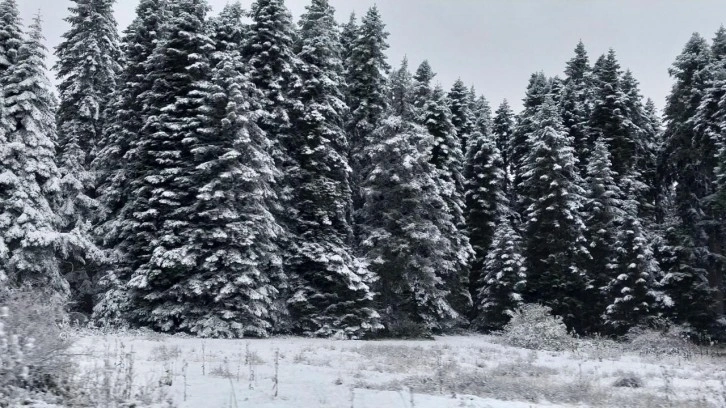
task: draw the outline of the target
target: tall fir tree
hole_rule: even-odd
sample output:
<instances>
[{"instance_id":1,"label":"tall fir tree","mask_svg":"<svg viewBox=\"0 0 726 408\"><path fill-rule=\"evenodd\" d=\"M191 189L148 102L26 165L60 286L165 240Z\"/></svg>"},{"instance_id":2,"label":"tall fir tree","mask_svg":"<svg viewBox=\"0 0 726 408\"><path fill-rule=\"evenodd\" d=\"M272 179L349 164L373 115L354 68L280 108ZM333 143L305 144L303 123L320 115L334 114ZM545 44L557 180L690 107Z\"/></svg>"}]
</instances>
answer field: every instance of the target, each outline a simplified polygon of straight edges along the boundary
<instances>
[{"instance_id":1,"label":"tall fir tree","mask_svg":"<svg viewBox=\"0 0 726 408\"><path fill-rule=\"evenodd\" d=\"M710 161L710 157L705 157L699 142L703 141L696 129L695 118L703 101L708 85L708 70L712 63L713 54L706 40L694 33L669 71L675 82L667 101L664 113L665 125L662 149L659 160L660 185L667 192L673 188L673 203L676 219L668 234L669 242L672 247L670 251L676 259L670 263L673 268L665 271L664 282L667 292L674 300L673 312L677 321L690 323L700 330L707 329L723 311L722 292L718 284L720 277L717 267L718 263L713 263L714 248L709 247L709 239L716 238L712 233L709 237L703 200L712 186L701 167L705 160ZM692 299L701 299L693 305L687 304ZM702 282L708 282L707 289Z\"/></svg>"},{"instance_id":2,"label":"tall fir tree","mask_svg":"<svg viewBox=\"0 0 726 408\"><path fill-rule=\"evenodd\" d=\"M515 129L513 135L507 148L507 154L509 158L510 170L514 188L512 192L514 199L512 203L514 209L518 214L522 214L524 210L528 205L525 201L526 197L518 188L521 184L524 172L524 162L532 147L528 143L529 134L537 130L539 125L536 121L537 114L549 91L548 81L544 73L539 72L531 75L523 103L523 110L517 117Z\"/></svg>"},{"instance_id":3,"label":"tall fir tree","mask_svg":"<svg viewBox=\"0 0 726 408\"><path fill-rule=\"evenodd\" d=\"M509 147L514 133L515 117L514 113L508 103L506 99L504 99L497 109L493 121L492 131L497 147L501 153L504 168L506 169L510 166L509 151Z\"/></svg>"},{"instance_id":4,"label":"tall fir tree","mask_svg":"<svg viewBox=\"0 0 726 408\"><path fill-rule=\"evenodd\" d=\"M528 136L531 148L522 168L522 183L519 188L528 204L523 216L526 264L528 272L528 300L542 303L552 308L553 313L562 316L568 327L581 333L588 324L585 313L585 290L590 282L585 269L586 261L590 258L585 237L585 226L580 213L584 200L583 183L578 173L572 142L563 128L559 112L552 98L547 96L531 122L537 126Z\"/></svg>"},{"instance_id":5,"label":"tall fir tree","mask_svg":"<svg viewBox=\"0 0 726 408\"><path fill-rule=\"evenodd\" d=\"M424 125L425 109L427 104L431 98L433 90L432 81L436 75L433 71L428 61L424 60L418 67L413 77L413 104L416 110L417 119L420 125Z\"/></svg>"},{"instance_id":6,"label":"tall fir tree","mask_svg":"<svg viewBox=\"0 0 726 408\"><path fill-rule=\"evenodd\" d=\"M391 95L401 95L388 105L387 116L369 137L372 142L365 146L365 161L368 165L362 185L363 205L359 211L361 249L370 263L370 267L379 279L376 288L380 294L377 302L382 313L383 321L390 333L402 335L425 335L450 328L459 316L448 302L443 277L457 276L457 262L450 256L455 250L455 244L450 238L457 228L441 194L440 173L432 163L434 140L428 131L415 123L415 110L413 106L411 77L404 68L392 76Z\"/></svg>"},{"instance_id":7,"label":"tall fir tree","mask_svg":"<svg viewBox=\"0 0 726 408\"><path fill-rule=\"evenodd\" d=\"M482 95L477 95L474 87L471 87L469 91L469 108L472 114L473 124L472 133L477 132L487 135L491 135L493 132L493 120L491 107L487 99Z\"/></svg>"},{"instance_id":8,"label":"tall fir tree","mask_svg":"<svg viewBox=\"0 0 726 408\"><path fill-rule=\"evenodd\" d=\"M74 236L60 232L61 219L57 212L60 201L60 176L55 159L55 146L57 139L54 116L57 103L47 76L40 15L35 17L27 35L18 48L13 62L4 73L5 82L2 91L8 128L0 138L0 278L4 286L32 288L50 295L66 296L69 291L68 283L61 273L60 263L63 255L73 250L77 242ZM19 21L10 19L10 26L19 27Z\"/></svg>"},{"instance_id":9,"label":"tall fir tree","mask_svg":"<svg viewBox=\"0 0 726 408\"><path fill-rule=\"evenodd\" d=\"M128 256L134 260L133 273L128 283L132 307L129 316L134 323L164 331L198 332L199 287L195 285L194 274L199 262L194 241L188 236L194 233L193 215L196 191L191 171L194 165L192 148L200 136L199 110L209 87L209 67L208 58L213 48L206 29L208 5L205 0L184 0L170 4L168 20L161 26L162 36L146 62L151 88L138 97L143 106L141 114L145 120L140 132L136 153L135 173L130 186L134 197L128 213L131 233L127 238Z\"/></svg>"},{"instance_id":10,"label":"tall fir tree","mask_svg":"<svg viewBox=\"0 0 726 408\"><path fill-rule=\"evenodd\" d=\"M59 165L62 176L63 203L60 212L63 219L63 230L90 235L90 221L96 221L99 216L99 204L97 200L96 179L92 170L92 162L102 142L102 134L108 123L109 105L121 67L121 53L112 0L74 0L75 5L69 9L71 14L66 20L70 25L70 30L64 34L62 43L56 48L57 61L55 68L60 82L59 87L60 101L56 116L59 139ZM100 259L87 258L78 252L73 260L64 263L64 272L71 285L76 306L88 313L92 310L97 283L96 268L92 264ZM93 247L86 250L86 254L97 254L99 249Z\"/></svg>"},{"instance_id":11,"label":"tall fir tree","mask_svg":"<svg viewBox=\"0 0 726 408\"><path fill-rule=\"evenodd\" d=\"M373 307L372 275L364 264L355 257L353 252L351 169L348 162L348 140L342 125L348 109L343 99L343 71L340 42L333 9L326 0L313 0L300 20L300 37L295 49L301 62L300 78L302 83L294 97L300 103L291 115L298 144L294 153L300 167L299 185L295 193L297 217L295 235L298 241L291 260L292 294L289 303L295 331L308 335L359 338L368 336L380 328L379 316Z\"/></svg>"},{"instance_id":12,"label":"tall fir tree","mask_svg":"<svg viewBox=\"0 0 726 408\"><path fill-rule=\"evenodd\" d=\"M611 155L604 140L597 140L590 154L587 170L587 199L583 210L587 232L586 237L588 241L591 258L587 265L587 269L590 281L589 293L591 301L586 304L587 311L591 319L589 324L584 330L588 332L599 332L602 328L600 316L604 311L608 303L606 295L607 287L616 276L612 276L619 271L618 244L618 239L623 220L626 216L625 207L625 195L619 186L612 168Z\"/></svg>"},{"instance_id":13,"label":"tall fir tree","mask_svg":"<svg viewBox=\"0 0 726 408\"><path fill-rule=\"evenodd\" d=\"M461 150L465 154L467 145L467 140L469 136L473 131L475 119L471 110L470 97L470 92L461 79L457 79L448 94L448 99L449 107L452 116L451 120L453 124L460 142Z\"/></svg>"},{"instance_id":14,"label":"tall fir tree","mask_svg":"<svg viewBox=\"0 0 726 408\"><path fill-rule=\"evenodd\" d=\"M147 94L154 84L150 74L151 66L146 63L160 39L162 31L161 27L168 11L167 0L142 0L136 10L136 17L126 30L122 39L123 69L117 80L117 86L109 106L108 118L101 143L92 165L93 170L96 174L96 187L102 211L102 220L94 230L100 244L108 251L109 267L104 270L100 281L103 292L94 308L94 316L104 324L119 324L125 322L130 302L126 286L137 260L132 257L129 246L134 244L133 192L131 182L137 170L139 135L147 117L143 106L139 103L141 95Z\"/></svg>"},{"instance_id":15,"label":"tall fir tree","mask_svg":"<svg viewBox=\"0 0 726 408\"><path fill-rule=\"evenodd\" d=\"M563 123L573 141L573 145L578 161L578 166L583 177L585 176L589 151L593 146L588 141L588 121L592 111L593 100L592 79L590 63L584 44L580 40L575 49L575 55L567 63L565 71L566 75L560 103L562 109Z\"/></svg>"},{"instance_id":16,"label":"tall fir tree","mask_svg":"<svg viewBox=\"0 0 726 408\"><path fill-rule=\"evenodd\" d=\"M457 137L456 128L453 124L452 119L453 115L449 109L445 91L438 85L433 91L429 100L425 105L424 122L427 129L434 139L434 145L432 151L432 163L438 171L442 185L441 196L445 201L457 229L452 231L450 239L454 247L450 254L451 260L456 266L456 274L449 276L445 276L445 283L450 293L449 299L452 306L461 314L468 314L472 305L469 288L469 277L470 263L473 253L466 230L464 186L464 159L460 145L461 139Z\"/></svg>"},{"instance_id":17,"label":"tall fir tree","mask_svg":"<svg viewBox=\"0 0 726 408\"><path fill-rule=\"evenodd\" d=\"M502 222L503 213L507 213L509 209L505 194L506 174L500 152L491 136L475 132L469 139L469 146L466 157L465 178L466 219L469 236L474 252L471 264L471 271L469 279L470 284L469 288L475 305L481 305L481 299L476 298L480 292L486 259L493 241L498 222ZM504 250L502 246L507 243L500 242L498 248Z\"/></svg>"},{"instance_id":18,"label":"tall fir tree","mask_svg":"<svg viewBox=\"0 0 726 408\"><path fill-rule=\"evenodd\" d=\"M22 24L19 15L18 5L16 0L2 0L0 3L0 22L2 22L0 29L0 80L0 84L6 84L7 76L9 68L17 63L18 53L23 41Z\"/></svg>"},{"instance_id":19,"label":"tall fir tree","mask_svg":"<svg viewBox=\"0 0 726 408\"><path fill-rule=\"evenodd\" d=\"M278 255L277 240L282 231L270 209L269 202L275 198L274 185L277 174L273 159L270 154L271 143L256 123L262 113L259 93L244 72L245 68L239 49L233 47L215 55L218 61L211 71L211 83L198 110L200 128L190 146L194 165L189 175L194 194L183 253L196 264L179 286L179 296L186 300L185 323L188 331L204 337L265 337L275 330L283 306L274 281L282 272L282 263ZM225 31L239 21L237 13L224 13L217 18L217 30ZM218 38L226 34L217 32Z\"/></svg>"},{"instance_id":20,"label":"tall fir tree","mask_svg":"<svg viewBox=\"0 0 726 408\"><path fill-rule=\"evenodd\" d=\"M362 149L373 142L370 136L377 127L388 109L387 92L387 80L386 75L390 68L386 60L385 51L389 48L386 40L388 36L378 8L374 6L368 10L357 30L357 35L351 46L350 56L346 64L349 97L348 101L350 112L346 127L349 138L351 154L351 162L354 178L354 189L359 182L367 176L363 174ZM354 191L354 204L357 209L361 206L358 194Z\"/></svg>"}]
</instances>

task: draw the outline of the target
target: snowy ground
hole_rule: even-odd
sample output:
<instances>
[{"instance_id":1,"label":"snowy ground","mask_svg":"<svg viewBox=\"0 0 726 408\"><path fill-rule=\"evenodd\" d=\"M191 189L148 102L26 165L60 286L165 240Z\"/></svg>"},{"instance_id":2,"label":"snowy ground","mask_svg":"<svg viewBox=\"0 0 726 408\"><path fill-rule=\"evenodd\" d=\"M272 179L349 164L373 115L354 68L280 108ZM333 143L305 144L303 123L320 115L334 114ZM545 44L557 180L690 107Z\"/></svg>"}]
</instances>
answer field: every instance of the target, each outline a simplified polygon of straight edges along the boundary
<instances>
[{"instance_id":1,"label":"snowy ground","mask_svg":"<svg viewBox=\"0 0 726 408\"><path fill-rule=\"evenodd\" d=\"M434 341L373 341L369 342L290 338L255 340L216 340L143 334L88 334L80 336L75 347L85 370L116 370L134 376L135 393L157 394L154 399L173 402L158 405L196 408L253 407L303 408L308 407L402 408L485 407L519 408L542 407L726 407L726 359L692 352L672 354L646 354L625 350L606 342L581 342L577 348L566 352L533 351L505 346L496 337L475 335L438 338ZM619 378L637 377L644 385L640 388L625 388L612 386Z\"/></svg>"}]
</instances>

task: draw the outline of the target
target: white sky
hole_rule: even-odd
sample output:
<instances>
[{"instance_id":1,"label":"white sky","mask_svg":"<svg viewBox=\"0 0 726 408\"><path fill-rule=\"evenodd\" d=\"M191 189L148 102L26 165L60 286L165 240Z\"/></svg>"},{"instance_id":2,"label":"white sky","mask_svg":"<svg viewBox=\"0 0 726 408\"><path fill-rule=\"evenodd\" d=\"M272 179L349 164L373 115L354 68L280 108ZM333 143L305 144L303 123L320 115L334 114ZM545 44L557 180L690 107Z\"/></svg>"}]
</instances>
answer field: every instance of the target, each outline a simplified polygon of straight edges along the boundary
<instances>
[{"instance_id":1,"label":"white sky","mask_svg":"<svg viewBox=\"0 0 726 408\"><path fill-rule=\"evenodd\" d=\"M343 23L354 9L360 17L375 1L380 9L390 34L390 64L396 67L404 55L408 56L412 71L424 59L428 59L438 75L436 79L447 88L459 77L485 95L495 109L504 97L518 110L530 74L541 69L548 75L561 74L579 38L585 43L592 62L610 47L615 49L623 67L629 67L640 81L643 94L653 99L661 108L672 85L667 70L693 32L699 32L710 40L721 23L726 23L726 0L330 0ZM63 21L71 0L17 0L26 21L39 9L43 13L49 48L55 46L68 25ZM138 0L117 0L116 13L120 29L125 28L133 18ZM287 4L297 20L309 0L287 0ZM215 12L219 11L229 0L209 0ZM247 9L253 0L241 0Z\"/></svg>"}]
</instances>

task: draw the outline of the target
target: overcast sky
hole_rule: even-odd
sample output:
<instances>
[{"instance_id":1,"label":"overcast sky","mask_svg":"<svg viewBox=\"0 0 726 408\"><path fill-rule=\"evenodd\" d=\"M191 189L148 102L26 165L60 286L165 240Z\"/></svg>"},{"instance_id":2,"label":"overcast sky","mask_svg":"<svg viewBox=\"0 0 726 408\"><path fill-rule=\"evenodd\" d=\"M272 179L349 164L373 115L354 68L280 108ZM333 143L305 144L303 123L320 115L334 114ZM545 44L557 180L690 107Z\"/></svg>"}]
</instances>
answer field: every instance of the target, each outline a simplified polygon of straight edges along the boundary
<instances>
[{"instance_id":1,"label":"overcast sky","mask_svg":"<svg viewBox=\"0 0 726 408\"><path fill-rule=\"evenodd\" d=\"M412 70L426 58L438 74L437 78L447 89L459 77L485 95L495 108L505 97L518 110L530 74L541 69L548 75L561 74L578 40L583 39L592 61L611 47L615 49L622 66L630 68L641 83L641 88L645 96L652 98L661 108L672 83L666 71L693 32L699 32L709 39L722 23L726 22L726 0L365 0L330 0L337 11L340 21L347 21L349 14L355 10L360 17L375 1L389 30L390 63L396 67L404 55L408 56ZM67 26L64 20L71 0L18 0L26 22L38 9L43 13L49 48L56 45ZM121 30L132 21L138 0L117 0L115 13ZM309 0L287 0L287 4L297 21ZM231 0L209 0L216 13ZM242 0L243 7L248 8L252 0Z\"/></svg>"}]
</instances>

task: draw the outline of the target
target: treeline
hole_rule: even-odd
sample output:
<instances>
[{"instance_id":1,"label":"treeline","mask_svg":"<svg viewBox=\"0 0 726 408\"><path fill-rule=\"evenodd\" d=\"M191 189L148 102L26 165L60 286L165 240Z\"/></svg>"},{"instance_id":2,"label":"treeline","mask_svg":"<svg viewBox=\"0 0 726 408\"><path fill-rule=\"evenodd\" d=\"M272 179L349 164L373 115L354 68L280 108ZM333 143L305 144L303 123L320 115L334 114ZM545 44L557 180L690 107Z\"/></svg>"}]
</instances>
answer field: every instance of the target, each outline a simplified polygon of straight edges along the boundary
<instances>
[{"instance_id":1,"label":"treeline","mask_svg":"<svg viewBox=\"0 0 726 408\"><path fill-rule=\"evenodd\" d=\"M726 30L720 29L711 45L695 34L670 71L676 82L667 103L664 125L651 101L644 101L632 72L622 70L612 50L591 65L583 43L578 44L562 78L533 73L527 88L523 111L515 115L505 100L493 113L486 99L459 79L448 92L436 83L433 68L424 60L412 74L406 61L392 70L386 58L388 35L377 7L339 26L327 0L313 0L296 25L282 0L256 0L248 11L233 3L213 17L205 0L140 0L134 22L119 36L113 14L113 0L73 0L68 30L57 50L58 97L51 91L45 71L40 17L24 33L15 0L1 0L0 11L0 277L6 288L27 288L70 299L73 308L90 313L99 324L140 326L212 337L266 336L277 333L356 338L379 336L423 336L466 328L487 331L501 328L525 301L546 304L577 333L621 335L635 325L683 323L704 334L723 330L723 241L726 170L721 127L725 112Z\"/></svg>"}]
</instances>

